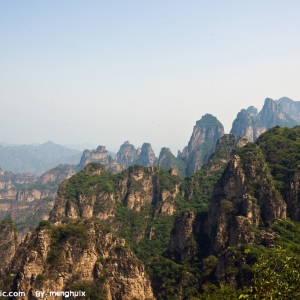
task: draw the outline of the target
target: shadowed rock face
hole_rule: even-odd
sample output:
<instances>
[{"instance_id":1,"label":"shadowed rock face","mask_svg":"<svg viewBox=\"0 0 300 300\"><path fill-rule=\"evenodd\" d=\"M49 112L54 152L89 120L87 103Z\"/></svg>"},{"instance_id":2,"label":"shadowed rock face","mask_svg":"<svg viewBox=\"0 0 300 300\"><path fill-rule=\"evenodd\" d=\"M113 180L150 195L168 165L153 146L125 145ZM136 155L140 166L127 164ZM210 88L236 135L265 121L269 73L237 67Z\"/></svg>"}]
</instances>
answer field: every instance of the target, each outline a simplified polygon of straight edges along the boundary
<instances>
[{"instance_id":1,"label":"shadowed rock face","mask_svg":"<svg viewBox=\"0 0 300 300\"><path fill-rule=\"evenodd\" d=\"M157 159L155 156L155 154L151 146L152 145L148 143L144 143L142 146L139 156L138 163L144 166L149 167L157 165Z\"/></svg>"},{"instance_id":2,"label":"shadowed rock face","mask_svg":"<svg viewBox=\"0 0 300 300\"><path fill-rule=\"evenodd\" d=\"M109 157L108 152L105 148L105 146L98 146L96 150L91 151L87 150L84 151L79 164L81 168L82 168L89 163L93 162L97 162L103 165L105 165L109 163Z\"/></svg>"},{"instance_id":3,"label":"shadowed rock face","mask_svg":"<svg viewBox=\"0 0 300 300\"><path fill-rule=\"evenodd\" d=\"M295 101L287 97L283 97L275 101L276 103L281 105L281 106L286 113L294 120L299 124L300 124L300 101Z\"/></svg>"},{"instance_id":4,"label":"shadowed rock face","mask_svg":"<svg viewBox=\"0 0 300 300\"><path fill-rule=\"evenodd\" d=\"M236 119L234 121L230 133L234 134L238 137L240 136L244 136L251 142L255 141L262 133L271 128L277 126L281 126L292 127L298 124L286 111L291 111L291 107L297 106L295 104L290 102L282 101L275 101L269 98L267 98L261 111L257 115L257 109L252 106L246 110L242 109L238 114ZM286 103L286 110L283 108L282 103Z\"/></svg>"},{"instance_id":5,"label":"shadowed rock face","mask_svg":"<svg viewBox=\"0 0 300 300\"><path fill-rule=\"evenodd\" d=\"M185 161L186 165L186 171L187 175L191 174L195 172L201 168L208 160L214 149L216 141L224 134L224 130L223 126L217 119L217 118L209 114L205 114L199 121L197 121L194 127L193 132L187 147L183 151L179 153L179 157Z\"/></svg>"},{"instance_id":6,"label":"shadowed rock face","mask_svg":"<svg viewBox=\"0 0 300 300\"><path fill-rule=\"evenodd\" d=\"M168 244L168 251L177 255L179 255L181 260L185 260L187 258L192 255L194 249L188 245L188 241L193 231L193 223L195 219L195 214L193 211L187 210L182 215L182 216L175 221L173 229L171 234L169 246Z\"/></svg>"},{"instance_id":7,"label":"shadowed rock face","mask_svg":"<svg viewBox=\"0 0 300 300\"><path fill-rule=\"evenodd\" d=\"M121 145L120 149L117 154L115 159L117 163L125 167L126 168L131 165L132 165L138 161L138 157L137 150L133 145L128 142L130 141L125 141L123 145Z\"/></svg>"},{"instance_id":8,"label":"shadowed rock face","mask_svg":"<svg viewBox=\"0 0 300 300\"><path fill-rule=\"evenodd\" d=\"M4 276L6 268L10 265L11 261L15 254L17 247L18 243L17 232L12 220L8 219L7 219L0 222L0 238L1 242L0 249L0 283L1 285L1 281Z\"/></svg>"},{"instance_id":9,"label":"shadowed rock face","mask_svg":"<svg viewBox=\"0 0 300 300\"><path fill-rule=\"evenodd\" d=\"M165 147L161 149L161 150L158 161L157 160L157 165L165 169L175 168L177 171L178 175L182 178L184 178L186 176L185 171L185 163L180 159L175 157L172 153L169 148L165 148Z\"/></svg>"},{"instance_id":10,"label":"shadowed rock face","mask_svg":"<svg viewBox=\"0 0 300 300\"><path fill-rule=\"evenodd\" d=\"M11 272L15 277L14 290L25 292L26 296L21 299L34 299L35 291L44 291L49 294L47 299L66 299L62 296L50 296L50 291L86 290L85 299L93 299L93 294L110 300L115 299L131 300L132 298L149 300L154 299L150 282L145 273L144 266L125 245L125 240L116 237L96 222L75 222L59 226L50 226L40 227L28 235L25 240L20 246L12 264Z\"/></svg>"},{"instance_id":11,"label":"shadowed rock face","mask_svg":"<svg viewBox=\"0 0 300 300\"><path fill-rule=\"evenodd\" d=\"M207 233L211 241L212 253L220 253L229 246L237 246L241 244L255 243L255 235L253 229L258 227L261 217L264 222L274 219L286 219L286 205L281 196L275 189L272 180L270 172L260 149L253 144L244 148L231 159L221 178L218 182L214 189L208 214L207 229Z\"/></svg>"}]
</instances>

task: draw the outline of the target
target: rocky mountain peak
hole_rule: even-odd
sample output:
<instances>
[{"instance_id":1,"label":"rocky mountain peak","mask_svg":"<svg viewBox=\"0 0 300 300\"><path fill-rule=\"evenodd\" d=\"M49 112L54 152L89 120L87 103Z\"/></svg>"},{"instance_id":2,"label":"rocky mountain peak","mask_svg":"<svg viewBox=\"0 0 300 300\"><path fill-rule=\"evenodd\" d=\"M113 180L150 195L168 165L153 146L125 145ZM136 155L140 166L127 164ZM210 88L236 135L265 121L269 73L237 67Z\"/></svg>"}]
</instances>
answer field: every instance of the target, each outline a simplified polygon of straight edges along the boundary
<instances>
[{"instance_id":1,"label":"rocky mountain peak","mask_svg":"<svg viewBox=\"0 0 300 300\"><path fill-rule=\"evenodd\" d=\"M283 97L275 101L276 103L280 104L284 111L294 120L299 124L300 124L300 101L295 101L287 97Z\"/></svg>"},{"instance_id":2,"label":"rocky mountain peak","mask_svg":"<svg viewBox=\"0 0 300 300\"><path fill-rule=\"evenodd\" d=\"M252 142L256 140L260 135L271 127L279 126L294 127L298 123L290 117L285 111L282 106L282 102L278 102L266 97L264 105L261 111L257 115L257 109L251 106L246 110L243 109L238 113L236 118L233 123L230 133L234 134L238 137L239 136L247 136L248 141Z\"/></svg>"},{"instance_id":3,"label":"rocky mountain peak","mask_svg":"<svg viewBox=\"0 0 300 300\"><path fill-rule=\"evenodd\" d=\"M83 167L89 163L93 162L97 162L103 165L105 165L109 163L109 157L108 152L105 148L105 146L101 146L101 145L97 147L97 149L90 151L91 150L86 150L84 151L80 161L79 166L83 168Z\"/></svg>"},{"instance_id":4,"label":"rocky mountain peak","mask_svg":"<svg viewBox=\"0 0 300 300\"><path fill-rule=\"evenodd\" d=\"M158 157L157 165L163 168L168 170L171 168L175 168L177 171L178 175L182 178L184 178L186 176L185 171L185 165L183 161L181 159L177 158L174 156L169 148L163 147L160 152L159 159Z\"/></svg>"},{"instance_id":5,"label":"rocky mountain peak","mask_svg":"<svg viewBox=\"0 0 300 300\"><path fill-rule=\"evenodd\" d=\"M20 246L12 264L11 273L15 278L13 290L25 292L27 296L22 299L36 299L35 294L37 290L46 291L49 296L49 291L68 291L79 287L87 293L83 299L121 299L128 300L133 299L150 300L154 299L150 281L145 273L145 267L125 245L125 240L114 236L111 232L107 231L99 222L81 221L75 223L70 221L68 224L53 226L46 222L40 223L40 226L31 233ZM64 299L70 296L60 294L58 298L50 295L50 299Z\"/></svg>"},{"instance_id":6,"label":"rocky mountain peak","mask_svg":"<svg viewBox=\"0 0 300 300\"><path fill-rule=\"evenodd\" d=\"M193 132L187 147L180 154L181 158L184 155L183 159L187 166L186 173L191 174L195 172L201 168L203 164L207 163L208 159L212 152L215 146L216 141L224 134L224 128L222 124L218 120L218 119L210 114L205 114L201 119L197 121L194 127Z\"/></svg>"},{"instance_id":7,"label":"rocky mountain peak","mask_svg":"<svg viewBox=\"0 0 300 300\"><path fill-rule=\"evenodd\" d=\"M276 103L273 99L267 98L261 111L258 116L258 123L264 124L261 126L264 130L265 131L272 127L279 126L292 127L297 125L297 122L290 117L284 110L280 103ZM257 134L256 139L258 136Z\"/></svg>"},{"instance_id":8,"label":"rocky mountain peak","mask_svg":"<svg viewBox=\"0 0 300 300\"><path fill-rule=\"evenodd\" d=\"M286 205L281 196L275 189L269 168L261 151L255 144L249 143L234 155L229 162L221 178L215 186L211 200L208 216L207 232L212 244L212 249L213 253L219 253L229 246L237 246L243 244L255 243L255 237L254 228L258 227L261 219L264 222L274 219L286 219Z\"/></svg>"},{"instance_id":9,"label":"rocky mountain peak","mask_svg":"<svg viewBox=\"0 0 300 300\"><path fill-rule=\"evenodd\" d=\"M256 117L258 114L258 109L253 106L249 106L246 110L247 113L252 117Z\"/></svg>"},{"instance_id":10,"label":"rocky mountain peak","mask_svg":"<svg viewBox=\"0 0 300 300\"><path fill-rule=\"evenodd\" d=\"M135 145L130 144L129 141L125 141L121 146L115 158L115 159L117 163L126 167L127 167L135 163L137 160L138 159L137 150L134 146Z\"/></svg>"},{"instance_id":11,"label":"rocky mountain peak","mask_svg":"<svg viewBox=\"0 0 300 300\"><path fill-rule=\"evenodd\" d=\"M157 159L153 150L150 143L143 143L139 156L139 162L141 165L149 167L157 164Z\"/></svg>"}]
</instances>

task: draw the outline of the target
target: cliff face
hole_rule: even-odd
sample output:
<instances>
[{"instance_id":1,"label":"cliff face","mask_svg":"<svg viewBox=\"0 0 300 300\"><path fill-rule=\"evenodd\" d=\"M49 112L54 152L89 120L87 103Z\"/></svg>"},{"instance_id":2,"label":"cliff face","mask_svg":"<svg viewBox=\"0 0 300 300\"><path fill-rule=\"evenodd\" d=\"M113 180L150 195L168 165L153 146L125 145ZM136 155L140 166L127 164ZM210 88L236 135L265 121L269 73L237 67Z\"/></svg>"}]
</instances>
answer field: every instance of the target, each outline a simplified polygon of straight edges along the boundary
<instances>
[{"instance_id":1,"label":"cliff face","mask_svg":"<svg viewBox=\"0 0 300 300\"><path fill-rule=\"evenodd\" d=\"M300 124L300 101L295 101L287 97L283 97L275 101L276 103L281 105L281 106L286 113L294 120L298 123L296 124Z\"/></svg>"},{"instance_id":2,"label":"cliff face","mask_svg":"<svg viewBox=\"0 0 300 300\"><path fill-rule=\"evenodd\" d=\"M139 154L139 156L138 163L144 166L149 167L157 165L157 159L155 156L155 154L151 146L152 145L148 143L144 143L142 146L141 151Z\"/></svg>"},{"instance_id":3,"label":"cliff face","mask_svg":"<svg viewBox=\"0 0 300 300\"><path fill-rule=\"evenodd\" d=\"M213 116L209 114L205 114L199 121L197 121L194 127L193 132L187 147L183 151L179 153L179 157L183 159L187 165L186 172L188 175L193 173L200 169L208 160L213 151L216 142L224 133L224 129L222 124Z\"/></svg>"},{"instance_id":4,"label":"cliff face","mask_svg":"<svg viewBox=\"0 0 300 300\"><path fill-rule=\"evenodd\" d=\"M112 235L98 223L81 221L58 226L51 226L45 223L26 237L12 263L11 273L15 275L14 290L26 292L26 296L21 299L35 299L37 291L44 291L47 295L47 299L66 299L63 295L51 295L50 291L85 291L85 295L82 299L125 299L154 299L149 279L145 276L144 266L125 245L125 241Z\"/></svg>"},{"instance_id":5,"label":"cliff face","mask_svg":"<svg viewBox=\"0 0 300 300\"><path fill-rule=\"evenodd\" d=\"M125 141L123 145L121 145L120 149L117 154L115 159L117 163L124 166L124 168L126 168L135 163L137 163L138 159L138 155L137 150L134 146L127 141Z\"/></svg>"},{"instance_id":6,"label":"cliff face","mask_svg":"<svg viewBox=\"0 0 300 300\"><path fill-rule=\"evenodd\" d=\"M3 281L5 275L5 271L9 266L15 254L17 247L18 243L17 232L12 220L8 219L7 219L0 222L0 237L1 241L0 250L0 258L1 262L0 267L0 286L1 284L2 279Z\"/></svg>"},{"instance_id":7,"label":"cliff face","mask_svg":"<svg viewBox=\"0 0 300 300\"><path fill-rule=\"evenodd\" d=\"M274 186L270 171L260 149L254 144L248 144L231 159L221 178L215 187L213 193L208 214L207 229L207 233L210 239L213 253L220 253L229 246L237 246L241 244L250 244L256 242L255 230L258 226L260 222L266 222L275 219L286 219L286 204Z\"/></svg>"},{"instance_id":8,"label":"cliff face","mask_svg":"<svg viewBox=\"0 0 300 300\"><path fill-rule=\"evenodd\" d=\"M285 110L282 105L282 103L287 103L284 101L275 101L269 98L267 98L261 111L257 115L257 111L254 107L250 107L246 110L242 110L238 113L237 118L234 120L230 134L231 133L237 136L245 136L251 142L255 141L261 134L270 128L277 126L281 126L292 127L298 124ZM292 105L286 104L287 112Z\"/></svg>"},{"instance_id":9,"label":"cliff face","mask_svg":"<svg viewBox=\"0 0 300 300\"><path fill-rule=\"evenodd\" d=\"M159 166L162 168L166 169L175 168L181 178L184 178L186 174L185 173L185 163L180 159L175 157L172 153L169 148L162 148L161 150L157 164Z\"/></svg>"},{"instance_id":10,"label":"cliff face","mask_svg":"<svg viewBox=\"0 0 300 300\"><path fill-rule=\"evenodd\" d=\"M82 168L89 163L93 162L97 162L103 165L105 165L109 163L109 157L108 152L105 148L105 146L98 146L97 149L91 151L87 150L84 151L81 158L79 166Z\"/></svg>"},{"instance_id":11,"label":"cliff face","mask_svg":"<svg viewBox=\"0 0 300 300\"><path fill-rule=\"evenodd\" d=\"M236 135L237 137L244 136L246 137L249 142L253 142L254 138L256 135L256 125L257 113L255 114L249 112L249 107L247 110L243 109L239 112L236 119L234 120L231 131L230 133Z\"/></svg>"},{"instance_id":12,"label":"cliff face","mask_svg":"<svg viewBox=\"0 0 300 300\"><path fill-rule=\"evenodd\" d=\"M194 230L193 225L195 218L195 213L190 210L186 210L181 216L181 217L176 219L173 229L171 233L170 240L168 247L168 251L180 257L181 260L184 260L193 255L196 251L196 247L193 247L188 244L190 238Z\"/></svg>"},{"instance_id":13,"label":"cliff face","mask_svg":"<svg viewBox=\"0 0 300 300\"><path fill-rule=\"evenodd\" d=\"M135 149L135 147L127 141L121 146L114 160L111 156L110 156L104 146L100 146L95 150L92 151L86 150L84 152L81 159L80 165L81 169L89 163L94 162L100 163L108 172L115 174L119 173L134 164L140 164L147 167L153 166L157 165L157 160L153 151L149 143L144 143L141 148Z\"/></svg>"},{"instance_id":14,"label":"cliff face","mask_svg":"<svg viewBox=\"0 0 300 300\"><path fill-rule=\"evenodd\" d=\"M3 172L1 169L0 178L0 184L2 188L0 191L0 219L8 217L12 218L15 222L20 231L21 236L23 236L39 221L43 219L48 219L49 213L53 206L56 193L59 183L66 179L67 179L76 174L77 168L73 166L65 165L61 165L48 171L39 177L29 174L14 174L10 172Z\"/></svg>"},{"instance_id":15,"label":"cliff face","mask_svg":"<svg viewBox=\"0 0 300 300\"><path fill-rule=\"evenodd\" d=\"M175 205L174 201L179 189L180 180L177 175L167 175L168 172L154 167L147 168L137 165L131 167L127 170L123 171L120 175L114 175L107 172L101 165L95 164L91 164L86 166L84 170L61 185L58 191L55 204L50 216L51 222L61 222L63 218L67 217L76 218L89 218L94 216L102 220L112 220L116 213L116 204L123 202L128 210L141 211L148 205L154 205L156 213L163 214L172 215L175 210ZM76 191L76 181L83 181L83 177L88 183L90 179L92 184L87 186ZM164 178L161 176L166 176L169 185L165 186L159 182Z\"/></svg>"},{"instance_id":16,"label":"cliff face","mask_svg":"<svg viewBox=\"0 0 300 300\"><path fill-rule=\"evenodd\" d=\"M286 202L288 215L293 221L300 221L300 211L299 207L300 201L300 193L299 188L300 184L299 179L300 181L299 154L300 148L299 144L300 134L300 127L298 125L292 129L276 127L271 129L262 136L258 138L257 143L264 154L269 165L276 187Z\"/></svg>"},{"instance_id":17,"label":"cliff face","mask_svg":"<svg viewBox=\"0 0 300 300\"><path fill-rule=\"evenodd\" d=\"M238 139L232 134L226 134L221 137L217 141L215 149L213 153L209 159L208 164L203 166L203 168L195 173L187 177L184 181L181 187L182 195L191 203L195 203L195 205L202 203L208 207L214 186L218 180L221 176L229 161L236 151L237 151L247 143L247 139L243 137Z\"/></svg>"}]
</instances>

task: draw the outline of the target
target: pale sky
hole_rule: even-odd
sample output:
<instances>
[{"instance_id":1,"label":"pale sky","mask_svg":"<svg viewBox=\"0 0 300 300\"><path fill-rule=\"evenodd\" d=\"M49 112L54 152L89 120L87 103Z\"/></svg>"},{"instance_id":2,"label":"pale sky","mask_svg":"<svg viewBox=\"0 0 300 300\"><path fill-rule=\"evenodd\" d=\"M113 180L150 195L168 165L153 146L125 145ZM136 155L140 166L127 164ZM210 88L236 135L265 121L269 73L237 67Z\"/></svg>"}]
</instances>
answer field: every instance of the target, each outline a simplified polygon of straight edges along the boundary
<instances>
[{"instance_id":1,"label":"pale sky","mask_svg":"<svg viewBox=\"0 0 300 300\"><path fill-rule=\"evenodd\" d=\"M138 148L144 142L151 142L157 156L161 147L169 147L175 155L187 144L196 121L207 112L215 115L229 133L233 121L240 109L253 105L260 110L266 97L276 99L286 96L294 100L300 100L300 17L300 1L253 0L223 1L182 1L172 0L164 1L146 0L100 1L0 0L0 9L0 141L8 143L42 143L49 140L61 144L77 144L87 142L105 146L114 152L127 139Z\"/></svg>"}]
</instances>

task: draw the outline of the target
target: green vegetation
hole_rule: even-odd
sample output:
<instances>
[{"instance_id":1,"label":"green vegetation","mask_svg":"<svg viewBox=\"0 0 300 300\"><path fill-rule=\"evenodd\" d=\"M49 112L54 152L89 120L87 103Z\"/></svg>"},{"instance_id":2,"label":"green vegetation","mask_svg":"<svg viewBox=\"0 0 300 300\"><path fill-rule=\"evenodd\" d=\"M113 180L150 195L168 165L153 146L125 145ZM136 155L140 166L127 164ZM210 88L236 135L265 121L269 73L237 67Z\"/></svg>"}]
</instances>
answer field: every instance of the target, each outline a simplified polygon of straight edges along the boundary
<instances>
[{"instance_id":1,"label":"green vegetation","mask_svg":"<svg viewBox=\"0 0 300 300\"><path fill-rule=\"evenodd\" d=\"M77 204L77 198L79 194L84 195L88 197L98 192L103 191L109 193L113 193L118 190L117 181L118 183L118 175L114 175L104 170L100 164L96 163L91 163L82 171L73 176L67 181L66 185L63 189L63 196L68 200L73 203ZM98 170L101 170L101 175L92 173Z\"/></svg>"},{"instance_id":2,"label":"green vegetation","mask_svg":"<svg viewBox=\"0 0 300 300\"><path fill-rule=\"evenodd\" d=\"M209 202L212 195L213 189L218 180L220 179L227 164L231 156L236 152L237 148L236 143L236 139L234 135L229 135L227 139L221 144L216 146L214 153L212 155L208 164L203 166L200 170L189 176L185 178L181 185L180 190L184 193L185 201L184 208L194 208L198 212L207 211L209 206Z\"/></svg>"},{"instance_id":3,"label":"green vegetation","mask_svg":"<svg viewBox=\"0 0 300 300\"><path fill-rule=\"evenodd\" d=\"M221 128L223 128L223 126L218 120L216 117L210 114L205 114L201 119L196 122L197 125L200 126L217 126Z\"/></svg>"},{"instance_id":4,"label":"green vegetation","mask_svg":"<svg viewBox=\"0 0 300 300\"><path fill-rule=\"evenodd\" d=\"M77 220L65 225L52 226L46 221L41 221L39 225L38 230L45 229L49 229L51 232L51 248L48 254L47 261L49 263L54 267L59 263L61 259L60 255L62 245L64 241L68 239L73 245L77 245L83 249L87 249L89 242L89 234L86 226L81 220Z\"/></svg>"},{"instance_id":5,"label":"green vegetation","mask_svg":"<svg viewBox=\"0 0 300 300\"><path fill-rule=\"evenodd\" d=\"M282 128L277 126L264 133L257 139L256 143L263 152L272 174L276 188L280 192L284 199L288 199L291 198L291 183L293 182L295 174L300 171L300 127L296 126L292 129L284 127ZM299 205L296 199L290 199L295 202L290 207L289 213L291 214L291 217L295 218L293 210L294 211L297 205Z\"/></svg>"},{"instance_id":6,"label":"green vegetation","mask_svg":"<svg viewBox=\"0 0 300 300\"><path fill-rule=\"evenodd\" d=\"M186 167L184 162L180 159L175 157L167 148L163 148L160 154L160 157L163 156L163 159L161 164L160 165L161 168L168 170L172 167L174 167L177 169L178 173L178 174L181 178L185 178L186 176L185 169Z\"/></svg>"},{"instance_id":7,"label":"green vegetation","mask_svg":"<svg viewBox=\"0 0 300 300\"><path fill-rule=\"evenodd\" d=\"M300 299L300 293L299 287L300 279L300 257L279 248L270 250L265 254L260 256L257 262L253 267L252 270L254 274L253 281L253 287L246 290L240 295L239 299Z\"/></svg>"},{"instance_id":8,"label":"green vegetation","mask_svg":"<svg viewBox=\"0 0 300 300\"><path fill-rule=\"evenodd\" d=\"M271 187L274 194L287 202L291 197L291 184L300 170L300 127L296 126L292 129L276 127L263 134L255 143L249 143L237 152L236 139L232 136L217 147L208 164L198 171L182 180L179 176L171 175L168 171L158 167L146 168L140 165L135 165L116 175L108 173L98 163L93 163L61 185L60 192L68 202L79 209L79 197L83 196L88 203L93 197L97 199L94 205L94 217L100 212L105 212L109 204L115 216L101 222L116 231L116 236L126 239L126 247L130 247L139 259L145 263L157 300L180 298L184 300L213 299L300 299L297 289L300 280L300 223L287 220L269 220L260 224L258 228L249 223L258 243L265 243L259 240L260 229L275 235L275 244L281 248L268 248L262 245L251 244L228 247L221 253L211 253L211 242L203 229L208 225L207 214L213 190L219 180L223 180L223 173L231 156L235 153L240 157L248 193L255 199L259 199L263 187ZM51 248L46 261L58 270L61 259L61 248L66 240L83 249L87 249L89 244L89 235L85 221L80 220L74 221L68 220L67 224L53 226L47 221L41 221L36 230L48 230L51 234ZM180 253L168 253L167 248L174 225L183 215L186 209L193 211L196 217L192 225L193 230L184 245L188 251L187 258L182 261ZM85 290L89 298L98 300L103 299L101 288L106 276L102 276L92 283L88 282L69 283L67 288ZM180 187L175 199L170 196L163 201L173 201L176 210L171 216L160 212L161 193L165 191L172 195ZM239 207L223 215L233 223L237 214L244 214L241 198L232 200ZM142 170L151 188L147 200L143 182L138 179ZM133 197L142 201L140 207L136 210L129 208ZM99 257L97 263L102 265L112 263L115 258L109 257L105 258ZM167 164L178 163L177 159L167 153ZM124 246L118 245L113 248L119 253L125 251ZM298 202L294 199L288 203L290 207L297 208ZM182 177L184 170L184 165L180 160L179 172ZM42 281L44 274L38 274L36 281ZM113 202L106 201L106 196L114 196ZM291 209L291 220L297 216ZM254 170L256 176L247 176ZM208 151L208 143L203 149ZM9 227L11 221L5 220ZM212 125L217 121L211 119Z\"/></svg>"}]
</instances>

